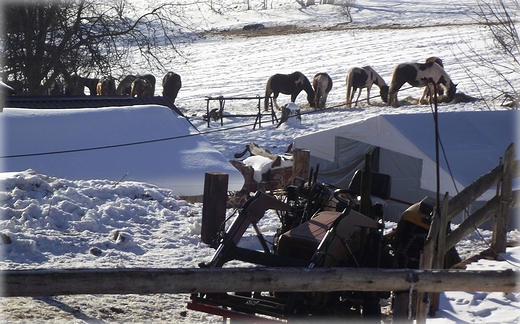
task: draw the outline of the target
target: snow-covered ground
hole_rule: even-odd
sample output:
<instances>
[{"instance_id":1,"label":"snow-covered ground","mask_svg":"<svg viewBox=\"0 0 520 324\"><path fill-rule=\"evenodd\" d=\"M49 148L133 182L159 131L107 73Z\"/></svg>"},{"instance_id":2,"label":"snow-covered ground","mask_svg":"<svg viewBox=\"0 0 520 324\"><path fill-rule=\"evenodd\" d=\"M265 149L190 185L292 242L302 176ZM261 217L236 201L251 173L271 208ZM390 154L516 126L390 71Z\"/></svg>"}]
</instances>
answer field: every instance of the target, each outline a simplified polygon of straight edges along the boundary
<instances>
[{"instance_id":1,"label":"snow-covered ground","mask_svg":"<svg viewBox=\"0 0 520 324\"><path fill-rule=\"evenodd\" d=\"M479 80L468 77L467 70L484 75L488 72L466 55L470 47L489 54L489 36L484 28L477 26L471 13L476 1L370 1L354 2L352 10L353 24L343 25L347 19L336 6L322 5L301 8L293 1L273 1L273 10L227 11L223 16L204 10L206 26L222 31L252 23L263 23L266 27L290 24L323 29L310 33L279 34L262 37L233 37L223 33L215 33L182 48L184 57L173 56L164 58L165 71L149 71L136 69L135 73L151 72L160 78L170 69L182 75L183 85L176 103L212 144L229 160L249 142L254 142L276 154L282 154L295 136L342 124L346 120L360 120L380 114L428 112L431 107L404 103L400 108L387 107L376 96L369 107L363 100L357 108L345 109L345 73L351 66L371 65L389 83L394 65L402 62L413 61L421 62L434 55L442 58L447 72L457 85L458 91L487 101L439 105L439 111L503 109L495 91ZM199 262L209 260L215 251L200 241L202 205L181 200L166 189L149 184L105 179L68 180L28 170L0 175L0 233L11 240L10 245L2 241L0 269L97 268L195 268ZM186 310L187 295L127 295L63 296L39 298L1 298L3 322L38 323L98 322L219 323L221 318ZM267 78L276 73L301 71L309 78L319 72L327 72L335 83L328 100L329 109L317 112L307 109L304 92L295 100L304 110L301 125L274 125L265 122L260 129L252 130L253 119L225 118L223 127L215 121L208 128L202 117L206 112L205 96L262 96ZM516 323L520 321L520 293L447 292L441 295L441 310L427 323ZM467 258L487 248L492 233L480 229L456 245L461 257ZM470 265L469 269L519 269L520 248L508 248L503 257L509 262L483 261ZM256 102L226 102L226 113L256 113ZM272 237L278 226L278 218L269 212L259 224L261 232ZM408 96L418 99L423 89L405 89L398 94L401 101ZM257 241L251 233L242 244L256 249ZM519 240L520 232L509 232L509 240ZM510 76L510 80L520 87L520 77ZM280 95L279 103L289 102L288 96ZM137 59L135 66L143 66ZM500 85L498 78L493 84Z\"/></svg>"}]
</instances>

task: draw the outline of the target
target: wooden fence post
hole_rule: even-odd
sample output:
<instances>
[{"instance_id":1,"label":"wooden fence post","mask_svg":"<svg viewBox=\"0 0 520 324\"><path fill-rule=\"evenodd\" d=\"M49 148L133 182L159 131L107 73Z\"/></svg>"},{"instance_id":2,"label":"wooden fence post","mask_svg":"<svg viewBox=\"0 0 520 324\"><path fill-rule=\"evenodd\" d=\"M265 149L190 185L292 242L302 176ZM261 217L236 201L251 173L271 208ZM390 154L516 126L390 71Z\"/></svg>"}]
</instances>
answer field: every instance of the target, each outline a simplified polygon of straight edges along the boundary
<instances>
[{"instance_id":1,"label":"wooden fence post","mask_svg":"<svg viewBox=\"0 0 520 324\"><path fill-rule=\"evenodd\" d=\"M225 221L227 202L227 192L229 175L221 172L209 172L205 174L203 202L202 214L201 235L202 242L211 245L218 244L215 240Z\"/></svg>"},{"instance_id":2,"label":"wooden fence post","mask_svg":"<svg viewBox=\"0 0 520 324\"><path fill-rule=\"evenodd\" d=\"M449 198L449 194L450 193L446 192L442 204L440 218L440 225L438 237L437 252L436 261L435 259L433 269L444 269L445 264L445 256L446 252L445 248L446 238L446 234L448 226L448 214ZM440 293L436 292L429 293L430 303L430 308L428 314L433 317L439 309L440 297Z\"/></svg>"},{"instance_id":3,"label":"wooden fence post","mask_svg":"<svg viewBox=\"0 0 520 324\"><path fill-rule=\"evenodd\" d=\"M513 170L515 163L515 153L514 142L508 148L505 153L501 186L501 190L499 206L499 211L495 218L493 225L493 236L491 246L491 248L497 255L506 251L507 241L507 228L509 221L513 196L512 188Z\"/></svg>"},{"instance_id":4,"label":"wooden fence post","mask_svg":"<svg viewBox=\"0 0 520 324\"><path fill-rule=\"evenodd\" d=\"M309 175L310 152L310 151L305 149L295 148L293 151L293 167L292 171L291 182L296 177L300 177L304 179L308 179Z\"/></svg>"}]
</instances>

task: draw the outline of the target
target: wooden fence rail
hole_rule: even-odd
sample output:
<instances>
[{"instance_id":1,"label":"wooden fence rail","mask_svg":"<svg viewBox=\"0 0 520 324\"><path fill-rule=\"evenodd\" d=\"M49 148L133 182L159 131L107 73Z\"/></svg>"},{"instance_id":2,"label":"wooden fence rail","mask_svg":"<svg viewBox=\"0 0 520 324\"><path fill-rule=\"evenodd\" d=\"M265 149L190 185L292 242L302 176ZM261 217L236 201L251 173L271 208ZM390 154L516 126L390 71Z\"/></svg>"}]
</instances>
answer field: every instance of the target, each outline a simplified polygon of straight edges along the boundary
<instances>
[{"instance_id":1,"label":"wooden fence rail","mask_svg":"<svg viewBox=\"0 0 520 324\"><path fill-rule=\"evenodd\" d=\"M0 271L0 276L4 279L1 297L22 297L86 294L139 294L212 292L239 291L398 291L407 291L411 288L415 291L423 292L464 291L511 292L520 291L517 273L511 270L495 271L439 270L354 268L205 268L200 269L82 269L60 270L24 270Z\"/></svg>"},{"instance_id":2,"label":"wooden fence rail","mask_svg":"<svg viewBox=\"0 0 520 324\"><path fill-rule=\"evenodd\" d=\"M435 212L432 223L421 258L421 269L443 269L444 254L465 237L475 231L481 224L494 217L491 249L495 255L505 252L507 243L507 228L509 221L511 209L517 202L518 193L512 190L512 180L520 174L518 161L515 161L515 146L512 142L505 151L504 160L500 159L500 163L489 172L483 175L465 188L448 202L446 192L446 197L440 212ZM478 198L493 186L497 186L496 196L489 200L479 209L463 221L457 228L447 235L445 229L447 222L463 211ZM417 323L422 324L426 322L426 314L434 315L439 308L437 291L429 291L418 295L415 302L417 313ZM394 313L394 317L405 318L403 310ZM399 297L408 300L408 296L402 295ZM400 304L409 304L406 301Z\"/></svg>"}]
</instances>

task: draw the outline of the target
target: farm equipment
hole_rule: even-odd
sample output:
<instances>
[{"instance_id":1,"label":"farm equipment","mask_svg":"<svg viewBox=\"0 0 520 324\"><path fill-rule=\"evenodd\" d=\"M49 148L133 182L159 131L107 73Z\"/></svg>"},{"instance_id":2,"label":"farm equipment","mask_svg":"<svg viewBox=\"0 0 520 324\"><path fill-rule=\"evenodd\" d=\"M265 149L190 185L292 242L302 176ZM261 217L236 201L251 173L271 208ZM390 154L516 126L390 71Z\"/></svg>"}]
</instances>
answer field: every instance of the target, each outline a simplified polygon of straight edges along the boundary
<instances>
[{"instance_id":1,"label":"farm equipment","mask_svg":"<svg viewBox=\"0 0 520 324\"><path fill-rule=\"evenodd\" d=\"M283 199L263 192L258 192L244 204L234 221L227 231L220 233L220 240L216 251L209 262L200 264L201 267L222 267L229 261L240 261L266 267L356 267L361 268L392 267L393 258L388 240L383 235L384 226L383 209L380 203L372 203L371 195L375 190L383 193L387 199L390 191L390 179L388 175L374 173L367 171L358 171L348 189L341 189L311 180L307 182L299 178L286 188ZM201 293L193 294L187 308L229 318L254 322L265 321L267 317L276 320L300 320L312 317L314 319L324 316L351 316L380 319L381 315L380 299L389 297L391 292L371 292L353 291L304 293L300 292L256 292L243 292ZM281 224L271 244L261 233L257 224L269 209L277 211ZM252 250L239 246L239 241L250 226L254 228L263 251ZM362 190L361 182L376 184L371 191Z\"/></svg>"}]
</instances>

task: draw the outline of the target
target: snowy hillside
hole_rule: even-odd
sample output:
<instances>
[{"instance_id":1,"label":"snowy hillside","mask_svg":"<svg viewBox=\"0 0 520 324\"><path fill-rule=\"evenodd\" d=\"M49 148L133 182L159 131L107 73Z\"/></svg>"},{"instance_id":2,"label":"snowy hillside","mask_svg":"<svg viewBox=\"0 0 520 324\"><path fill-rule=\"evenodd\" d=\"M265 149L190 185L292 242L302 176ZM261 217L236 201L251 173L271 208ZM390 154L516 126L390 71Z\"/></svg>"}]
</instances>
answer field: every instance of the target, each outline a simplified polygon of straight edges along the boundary
<instances>
[{"instance_id":1,"label":"snowy hillside","mask_svg":"<svg viewBox=\"0 0 520 324\"><path fill-rule=\"evenodd\" d=\"M138 56L134 59L135 73L152 73L160 79L169 69L182 75L183 85L176 102L207 140L229 160L252 141L276 154L282 154L295 137L342 124L347 120L361 120L382 114L407 114L432 111L430 106L415 104L423 90L406 86L399 93L402 107L394 108L383 104L374 86L370 107L362 100L357 107L345 109L345 76L349 67L371 65L389 84L395 64L409 61L422 62L429 56L442 57L447 72L456 84L459 92L482 100L464 103L440 104L439 111L500 110L503 98L487 82L500 88L502 83L465 53L476 48L487 55L493 55L488 31L475 23L476 1L367 0L354 2L351 10L353 22L349 23L337 6L319 5L302 8L294 1L272 1L273 9L231 10L218 14L201 5L206 28L214 30L203 38L181 48L183 56L168 56L163 59L165 70L147 71ZM32 170L21 170L13 173L0 173L0 203L1 269L124 268L140 267L155 268L190 268L210 259L214 251L200 240L202 205L181 200L169 190L146 183L100 179L70 180ZM221 323L222 318L186 310L187 295L97 295L93 296L64 296L37 298L2 298L0 306L3 320L10 323L123 323ZM254 118L225 118L223 127L217 122L211 122L209 128L202 116L206 113L206 96L263 96L266 79L276 73L289 73L301 70L309 79L319 72L328 72L334 84L328 100L328 109L316 112L308 107L303 91L296 100L303 112L301 124L276 127L265 119L261 128L253 129ZM441 295L441 310L427 323L519 323L520 293L449 292ZM475 232L457 245L461 258L467 258L487 248L492 233L483 230ZM471 265L470 269L519 269L520 248L516 246L501 256L509 262L483 261ZM225 112L229 114L257 113L255 100L226 103ZM247 37L241 31L243 25L260 22L267 27L279 26L278 32L259 37L253 30ZM269 213L259 224L261 231L271 238L280 224L276 215ZM257 241L251 232L245 239L246 246L257 249ZM516 88L520 88L520 77L507 75ZM512 230L507 238L519 241L520 232ZM485 76L484 80L470 77L468 71ZM282 104L290 101L288 96L280 95L278 102ZM281 26L296 25L298 32Z\"/></svg>"}]
</instances>

